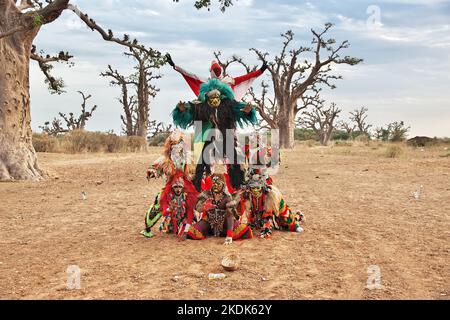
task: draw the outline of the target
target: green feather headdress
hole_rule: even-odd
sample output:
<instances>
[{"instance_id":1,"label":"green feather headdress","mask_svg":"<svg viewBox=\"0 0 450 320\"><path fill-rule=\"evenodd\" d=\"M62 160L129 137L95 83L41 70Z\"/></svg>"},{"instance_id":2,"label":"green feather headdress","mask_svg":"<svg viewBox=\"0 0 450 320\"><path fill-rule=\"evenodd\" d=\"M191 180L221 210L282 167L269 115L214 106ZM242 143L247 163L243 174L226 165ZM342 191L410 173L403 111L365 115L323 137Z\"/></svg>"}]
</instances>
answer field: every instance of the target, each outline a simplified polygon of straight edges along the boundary
<instances>
[{"instance_id":1,"label":"green feather headdress","mask_svg":"<svg viewBox=\"0 0 450 320\"><path fill-rule=\"evenodd\" d=\"M206 102L206 94L211 91L214 90L219 90L221 94L221 99L227 99L234 100L235 98L234 94L230 86L215 78L213 78L202 84L200 87L198 99L202 102Z\"/></svg>"}]
</instances>

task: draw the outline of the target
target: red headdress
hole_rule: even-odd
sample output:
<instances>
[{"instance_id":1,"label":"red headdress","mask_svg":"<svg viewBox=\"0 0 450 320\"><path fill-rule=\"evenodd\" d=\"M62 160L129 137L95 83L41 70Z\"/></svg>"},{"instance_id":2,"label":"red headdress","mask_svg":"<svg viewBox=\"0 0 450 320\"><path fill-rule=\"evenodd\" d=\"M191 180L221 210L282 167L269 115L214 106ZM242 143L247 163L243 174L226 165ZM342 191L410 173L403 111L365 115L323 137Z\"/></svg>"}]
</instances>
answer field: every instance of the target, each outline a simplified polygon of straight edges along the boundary
<instances>
[{"instance_id":1,"label":"red headdress","mask_svg":"<svg viewBox=\"0 0 450 320\"><path fill-rule=\"evenodd\" d=\"M217 60L213 60L211 63L210 71L211 73L211 77L213 78L217 78L221 79L223 76L223 70L221 66L220 65ZM220 74L218 75L214 72L215 68L216 69L220 70Z\"/></svg>"},{"instance_id":2,"label":"red headdress","mask_svg":"<svg viewBox=\"0 0 450 320\"><path fill-rule=\"evenodd\" d=\"M170 197L172 192L172 186L177 184L184 183L184 191L183 191L186 195L186 223L191 224L194 217L194 210L195 204L197 200L198 193L195 187L192 183L187 177L181 170L177 170L174 175L171 176L163 190L161 194L160 200L160 204L163 214L164 215L169 207L171 201Z\"/></svg>"}]
</instances>

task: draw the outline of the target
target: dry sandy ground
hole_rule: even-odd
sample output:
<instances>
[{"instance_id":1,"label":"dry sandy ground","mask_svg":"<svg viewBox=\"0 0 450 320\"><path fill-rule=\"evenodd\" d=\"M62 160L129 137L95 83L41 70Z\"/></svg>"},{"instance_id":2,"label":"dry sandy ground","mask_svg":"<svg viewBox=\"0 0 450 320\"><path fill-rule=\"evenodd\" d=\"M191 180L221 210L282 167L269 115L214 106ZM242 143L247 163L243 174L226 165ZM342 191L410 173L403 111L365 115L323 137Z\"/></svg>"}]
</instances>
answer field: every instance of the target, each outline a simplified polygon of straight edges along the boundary
<instances>
[{"instance_id":1,"label":"dry sandy ground","mask_svg":"<svg viewBox=\"0 0 450 320\"><path fill-rule=\"evenodd\" d=\"M450 158L438 156L444 151L409 151L398 159L387 159L374 147L340 147L328 148L299 146L294 151L284 152L282 169L275 179L275 184L279 186L291 207L301 209L306 213L305 233L276 232L271 240L255 239L233 243L231 248L222 245L223 239L212 238L202 241L177 242L172 236L163 235L147 240L138 233L143 227L144 213L163 181L146 182L145 175L146 166L158 156L160 149L154 148L147 154L93 154L81 155L39 154L41 166L49 172L51 177L39 183L0 183L0 298L29 299L330 299L447 299L450 294L449 276L450 232ZM208 280L208 273L221 272L220 261L227 251L237 252L242 260L242 268L222 280ZM67 290L66 284L70 264L81 267L81 290ZM368 267L379 266L382 288L370 290L366 288L369 275ZM416 200L410 194L421 185L425 186L420 199ZM81 200L81 191L87 192L87 200Z\"/></svg>"}]
</instances>

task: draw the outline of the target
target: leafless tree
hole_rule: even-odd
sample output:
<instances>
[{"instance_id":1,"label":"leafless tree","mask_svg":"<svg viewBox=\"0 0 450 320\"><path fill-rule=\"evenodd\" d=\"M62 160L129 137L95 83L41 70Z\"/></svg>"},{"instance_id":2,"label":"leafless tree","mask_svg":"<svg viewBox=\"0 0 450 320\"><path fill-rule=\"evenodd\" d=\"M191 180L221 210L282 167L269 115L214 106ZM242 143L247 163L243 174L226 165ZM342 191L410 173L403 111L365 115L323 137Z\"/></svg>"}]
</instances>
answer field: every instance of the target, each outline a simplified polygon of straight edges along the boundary
<instances>
[{"instance_id":1,"label":"leafless tree","mask_svg":"<svg viewBox=\"0 0 450 320\"><path fill-rule=\"evenodd\" d=\"M137 63L135 68L136 72L128 76L123 76L109 65L107 70L101 74L101 76L111 78L110 85L121 86L122 96L119 100L123 108L125 115L121 115L121 119L123 124L123 130L128 136L135 135L143 137L147 136L149 128L150 97L155 97L159 89L154 86L151 82L156 79L162 78L160 74L155 74L154 71L162 66L164 61L159 52L153 51L148 53L130 49L130 52L126 52L125 55L134 59ZM130 95L129 91L130 86L135 93Z\"/></svg>"},{"instance_id":2,"label":"leafless tree","mask_svg":"<svg viewBox=\"0 0 450 320\"><path fill-rule=\"evenodd\" d=\"M223 74L227 74L227 69L231 64L236 63L240 64L240 65L246 69L247 73L249 73L256 70L257 66L250 67L249 65L244 62L243 58L236 55L234 55L229 59L225 60L221 59L222 53L221 51L217 51L213 53L217 61L222 68L223 70Z\"/></svg>"},{"instance_id":3,"label":"leafless tree","mask_svg":"<svg viewBox=\"0 0 450 320\"><path fill-rule=\"evenodd\" d=\"M62 120L55 117L52 121L48 121L44 123L44 126L39 126L40 129L45 133L49 135L56 136L60 134L68 132L68 129L64 127L61 121Z\"/></svg>"},{"instance_id":4,"label":"leafless tree","mask_svg":"<svg viewBox=\"0 0 450 320\"><path fill-rule=\"evenodd\" d=\"M349 136L351 138L353 137L353 133L357 127L355 124L352 124L345 121L340 121L338 125L338 127L346 132Z\"/></svg>"},{"instance_id":5,"label":"leafless tree","mask_svg":"<svg viewBox=\"0 0 450 320\"><path fill-rule=\"evenodd\" d=\"M167 133L171 131L172 131L172 125L166 125L166 124L162 122L158 122L155 120L153 120L149 122L149 133L148 138L152 138L159 134L163 133Z\"/></svg>"},{"instance_id":6,"label":"leafless tree","mask_svg":"<svg viewBox=\"0 0 450 320\"><path fill-rule=\"evenodd\" d=\"M284 39L280 55L276 55L273 61L269 61L269 54L254 48L249 49L254 52L259 60L268 65L273 93L268 95L269 85L265 81L261 85L261 93L259 97L254 90L250 90L250 95L261 117L269 127L280 131L280 144L282 148L292 148L294 144L294 136L295 120L298 113L307 107L307 104L319 99L318 94L322 86L335 89L334 80L342 79L342 76L332 74L332 65L339 64L356 65L364 60L348 56L340 57L341 51L349 47L347 39L336 46L336 39L326 38L326 34L333 25L328 22L320 33L312 29L313 39L310 47L301 47L291 48L294 37L294 33L290 30L281 35ZM312 54L312 59L301 58L303 54ZM247 66L247 70L252 69Z\"/></svg>"},{"instance_id":7,"label":"leafless tree","mask_svg":"<svg viewBox=\"0 0 450 320\"><path fill-rule=\"evenodd\" d=\"M155 97L159 89L154 86L151 82L162 77L160 74L155 74L155 70L159 69L165 62L161 55L158 51L144 52L131 48L129 53L125 53L125 55L133 58L137 63L135 68L136 72L129 77L130 83L135 86L137 105L135 109L136 119L135 123L136 129L136 135L147 138L149 121L150 101L149 102L150 97Z\"/></svg>"},{"instance_id":8,"label":"leafless tree","mask_svg":"<svg viewBox=\"0 0 450 320\"><path fill-rule=\"evenodd\" d=\"M335 121L342 110L337 107L335 103L331 103L331 104L328 108L323 105L319 105L314 107L309 111L307 110L302 112L302 114L298 121L301 126L307 129L311 129L318 135L321 145L327 145L330 139L335 128Z\"/></svg>"},{"instance_id":9,"label":"leafless tree","mask_svg":"<svg viewBox=\"0 0 450 320\"><path fill-rule=\"evenodd\" d=\"M370 128L373 126L367 123L367 121L368 113L367 115L368 109L369 108L363 107L359 108L361 109L356 109L352 112L350 112L350 120L354 122L360 134L364 134L368 136L370 136Z\"/></svg>"},{"instance_id":10,"label":"leafless tree","mask_svg":"<svg viewBox=\"0 0 450 320\"><path fill-rule=\"evenodd\" d=\"M128 77L124 76L114 69L108 64L108 68L105 72L101 73L101 76L110 78L110 85L117 86L121 87L121 97L117 99L121 104L124 111L124 115L121 115L122 127L123 132L128 136L133 136L137 135L136 114L137 100L135 95L129 93L129 86L133 84Z\"/></svg>"},{"instance_id":11,"label":"leafless tree","mask_svg":"<svg viewBox=\"0 0 450 320\"><path fill-rule=\"evenodd\" d=\"M93 96L89 95L85 95L82 91L78 91L82 97L83 101L81 105L81 113L77 118L72 111L67 115L61 112L59 114L60 119L54 118L50 127L50 122L46 122L43 126L39 127L46 133L52 135L56 135L67 132L75 130L84 130L87 122L92 116L94 111L97 109L97 104L91 107L90 111L86 111L87 106L86 105L87 101ZM63 119L65 123L65 127L62 123L61 119Z\"/></svg>"},{"instance_id":12,"label":"leafless tree","mask_svg":"<svg viewBox=\"0 0 450 320\"><path fill-rule=\"evenodd\" d=\"M49 63L59 61L69 61L70 55L66 53L52 57L36 55L36 49L33 49L33 41L41 30L43 25L52 23L60 17L63 11L71 10L93 31L99 33L104 40L112 42L140 51L150 53L147 48L126 36L122 38L116 37L110 29L106 31L86 14L82 12L68 0L47 0L43 1L33 0L0 0L0 74L4 79L0 81L0 140L0 180L39 180L42 176L42 171L38 166L36 154L32 144L32 140L29 83L29 68L31 59L38 61L53 92L57 92L62 88L63 82L51 75ZM194 3L197 8L210 8L211 0L201 0ZM228 0L218 0L222 10L233 4Z\"/></svg>"}]
</instances>

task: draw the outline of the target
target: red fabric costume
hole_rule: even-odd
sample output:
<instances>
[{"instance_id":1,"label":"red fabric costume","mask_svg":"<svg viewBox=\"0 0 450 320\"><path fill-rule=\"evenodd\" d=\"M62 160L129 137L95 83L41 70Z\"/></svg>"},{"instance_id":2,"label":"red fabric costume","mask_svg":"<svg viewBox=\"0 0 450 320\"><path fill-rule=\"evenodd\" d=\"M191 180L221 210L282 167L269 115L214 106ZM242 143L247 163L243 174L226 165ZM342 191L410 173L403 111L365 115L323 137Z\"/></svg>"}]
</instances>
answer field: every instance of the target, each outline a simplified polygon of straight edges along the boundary
<instances>
[{"instance_id":1,"label":"red fabric costume","mask_svg":"<svg viewBox=\"0 0 450 320\"><path fill-rule=\"evenodd\" d=\"M217 78L230 86L234 93L236 101L240 101L245 94L251 86L254 80L261 75L265 71L260 69L238 77L233 78L228 76L224 76L222 70L221 66L216 62L218 61L213 61L210 69L211 73L211 78ZM201 84L205 83L207 80L189 72L174 64L174 69L181 74L188 84L196 96L198 97ZM221 70L219 76L212 70L217 69Z\"/></svg>"},{"instance_id":2,"label":"red fabric costume","mask_svg":"<svg viewBox=\"0 0 450 320\"><path fill-rule=\"evenodd\" d=\"M184 232L186 227L189 228L193 221L194 217L194 209L197 199L198 193L191 181L186 176L181 170L178 170L169 180L161 193L160 204L163 217L165 219L169 218L173 228L173 233L180 235ZM175 184L182 179L183 189L182 208L176 208L177 210L181 209L183 211L181 215L174 208L173 201L175 197L172 187Z\"/></svg>"}]
</instances>

